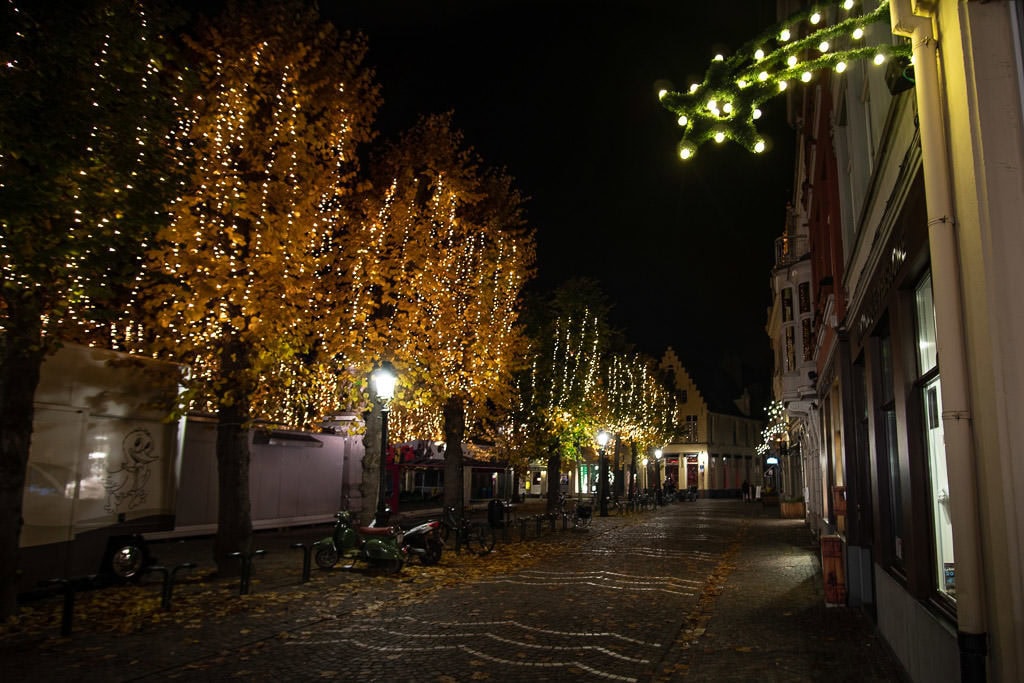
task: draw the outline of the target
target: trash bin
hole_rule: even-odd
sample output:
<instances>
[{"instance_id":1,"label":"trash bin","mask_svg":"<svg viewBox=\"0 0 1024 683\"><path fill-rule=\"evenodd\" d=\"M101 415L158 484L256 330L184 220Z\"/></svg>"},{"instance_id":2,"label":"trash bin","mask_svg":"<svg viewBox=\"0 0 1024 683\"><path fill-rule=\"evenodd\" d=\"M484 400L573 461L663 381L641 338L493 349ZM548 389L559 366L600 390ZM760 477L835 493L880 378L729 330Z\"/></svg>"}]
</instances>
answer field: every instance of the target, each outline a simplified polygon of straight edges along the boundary
<instances>
[{"instance_id":1,"label":"trash bin","mask_svg":"<svg viewBox=\"0 0 1024 683\"><path fill-rule=\"evenodd\" d=\"M498 499L492 499L488 504L488 523L493 528L503 528L505 524L505 506L503 501Z\"/></svg>"}]
</instances>

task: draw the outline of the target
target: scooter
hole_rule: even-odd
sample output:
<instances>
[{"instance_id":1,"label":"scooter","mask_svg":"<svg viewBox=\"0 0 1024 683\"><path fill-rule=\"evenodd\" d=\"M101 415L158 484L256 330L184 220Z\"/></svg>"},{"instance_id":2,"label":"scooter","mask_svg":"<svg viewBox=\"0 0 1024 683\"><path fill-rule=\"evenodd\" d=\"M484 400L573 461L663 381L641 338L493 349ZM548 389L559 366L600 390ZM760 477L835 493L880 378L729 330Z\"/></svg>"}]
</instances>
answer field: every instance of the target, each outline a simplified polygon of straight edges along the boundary
<instances>
[{"instance_id":1,"label":"scooter","mask_svg":"<svg viewBox=\"0 0 1024 683\"><path fill-rule=\"evenodd\" d=\"M442 522L436 520L430 520L405 531L404 538L410 555L417 555L423 565L433 565L438 563L441 557L444 545L441 535Z\"/></svg>"},{"instance_id":2,"label":"scooter","mask_svg":"<svg viewBox=\"0 0 1024 683\"><path fill-rule=\"evenodd\" d=\"M332 535L325 538L318 542L315 557L316 564L323 569L331 568L342 558L354 560L363 560L390 573L399 572L409 557L403 533L399 527L393 526L378 528L357 526L349 511L341 511L335 514L336 521Z\"/></svg>"}]
</instances>

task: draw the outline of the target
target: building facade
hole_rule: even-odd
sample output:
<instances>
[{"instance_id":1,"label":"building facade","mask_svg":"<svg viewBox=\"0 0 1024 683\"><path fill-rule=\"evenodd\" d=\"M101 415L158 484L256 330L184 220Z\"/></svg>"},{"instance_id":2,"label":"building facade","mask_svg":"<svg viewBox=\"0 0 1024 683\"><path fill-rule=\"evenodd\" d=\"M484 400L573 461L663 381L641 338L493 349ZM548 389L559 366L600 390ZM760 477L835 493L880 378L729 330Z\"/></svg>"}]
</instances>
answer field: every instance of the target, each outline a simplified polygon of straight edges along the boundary
<instances>
[{"instance_id":1,"label":"building facade","mask_svg":"<svg viewBox=\"0 0 1024 683\"><path fill-rule=\"evenodd\" d=\"M677 422L680 436L662 447L661 463L656 460L654 464L661 472L661 481L671 481L675 489L696 488L703 497L738 497L744 480L756 486L761 484L764 474L764 460L755 453L765 421L750 415L750 396L744 391L735 399L716 400L703 394L674 351L670 347L660 360L659 369L677 398Z\"/></svg>"},{"instance_id":2,"label":"building facade","mask_svg":"<svg viewBox=\"0 0 1024 683\"><path fill-rule=\"evenodd\" d=\"M1024 67L1021 5L1017 2L893 0L890 25L874 25L868 37L873 43L906 42L913 49L913 61L877 68L867 61L813 82L791 97L791 112L799 142L793 209L782 238L807 236L813 378L800 365L803 335L795 334L797 363L790 366L784 292L803 275L777 260L773 278L775 300L768 326L777 360L775 392L790 412L790 439L800 444L808 497L809 519L816 531L839 534L843 541L849 604L867 610L914 680L1024 680L1024 501L1024 424L1018 407L1024 386L1024 305L1016 294L1024 290L1024 229Z\"/></svg>"}]
</instances>

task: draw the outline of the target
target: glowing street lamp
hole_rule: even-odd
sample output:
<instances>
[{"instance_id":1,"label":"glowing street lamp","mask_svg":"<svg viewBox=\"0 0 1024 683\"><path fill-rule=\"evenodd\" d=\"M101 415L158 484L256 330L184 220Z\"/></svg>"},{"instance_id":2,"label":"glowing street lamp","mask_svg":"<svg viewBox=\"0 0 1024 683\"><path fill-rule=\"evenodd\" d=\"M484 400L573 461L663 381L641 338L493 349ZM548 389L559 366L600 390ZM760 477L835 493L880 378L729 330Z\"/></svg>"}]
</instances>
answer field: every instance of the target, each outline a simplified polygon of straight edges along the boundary
<instances>
[{"instance_id":1,"label":"glowing street lamp","mask_svg":"<svg viewBox=\"0 0 1024 683\"><path fill-rule=\"evenodd\" d=\"M386 470L385 465L388 446L388 418L397 380L397 376L392 365L385 361L371 373L371 381L375 390L376 400L381 408L381 440L378 501L375 519L375 526L382 527L386 525L388 520L388 513L385 502L386 488Z\"/></svg>"},{"instance_id":2,"label":"glowing street lamp","mask_svg":"<svg viewBox=\"0 0 1024 683\"><path fill-rule=\"evenodd\" d=\"M604 517L608 516L608 474L606 454L605 448L610 438L610 434L606 431L602 430L597 433L597 441L599 448L599 484L598 488L600 517Z\"/></svg>"}]
</instances>

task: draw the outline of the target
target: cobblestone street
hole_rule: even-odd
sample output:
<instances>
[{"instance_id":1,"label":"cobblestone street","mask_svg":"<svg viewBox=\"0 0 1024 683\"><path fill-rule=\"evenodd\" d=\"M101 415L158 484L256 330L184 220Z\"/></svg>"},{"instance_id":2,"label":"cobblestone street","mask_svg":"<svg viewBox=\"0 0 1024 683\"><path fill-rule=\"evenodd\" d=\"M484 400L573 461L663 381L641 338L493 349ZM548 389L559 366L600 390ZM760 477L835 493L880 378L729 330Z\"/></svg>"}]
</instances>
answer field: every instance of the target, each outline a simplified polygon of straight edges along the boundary
<instances>
[{"instance_id":1,"label":"cobblestone street","mask_svg":"<svg viewBox=\"0 0 1024 683\"><path fill-rule=\"evenodd\" d=\"M469 559L447 552L441 566L468 567L464 579L414 590L399 577L382 577L359 571L316 572L308 584L297 583L297 554L278 553L279 559L258 569L266 578L246 600L250 609L179 625L147 624L130 634L92 633L83 622L70 638L0 643L5 669L12 680L235 680L472 681L668 681L672 680L901 681L904 675L864 615L856 610L824 606L817 546L801 521L778 519L777 510L735 501L702 500L624 516L595 517L589 530L549 530L520 542L518 531L498 543L492 556ZM529 560L521 567L503 571L505 553ZM177 544L175 552L189 553L188 544Z\"/></svg>"}]
</instances>

